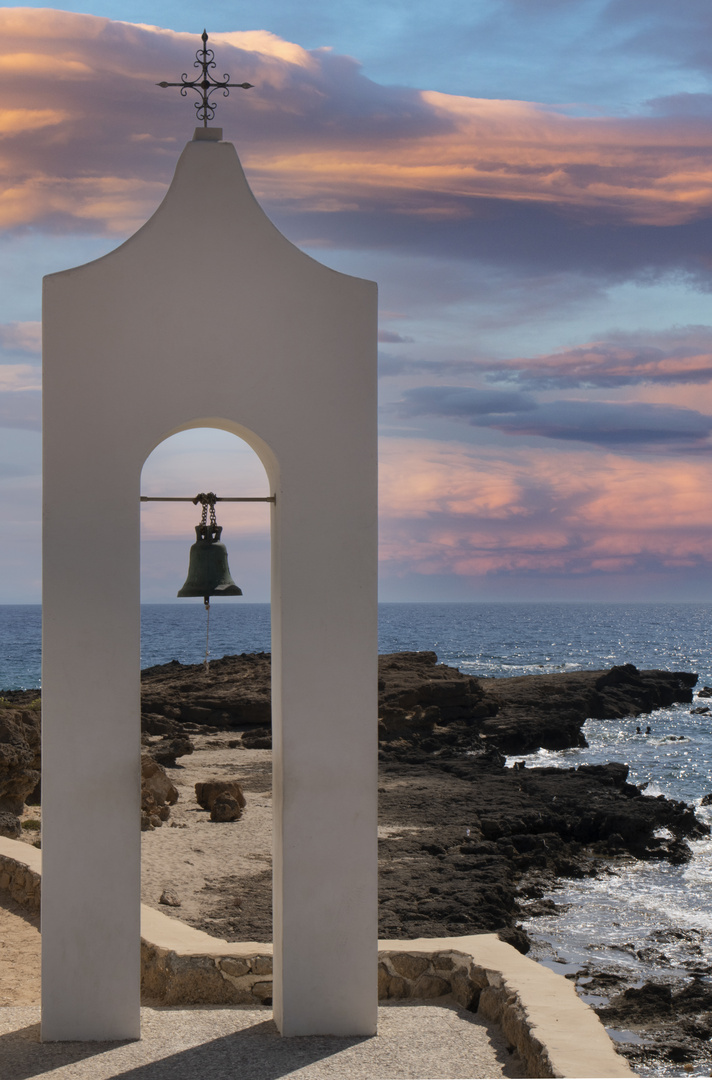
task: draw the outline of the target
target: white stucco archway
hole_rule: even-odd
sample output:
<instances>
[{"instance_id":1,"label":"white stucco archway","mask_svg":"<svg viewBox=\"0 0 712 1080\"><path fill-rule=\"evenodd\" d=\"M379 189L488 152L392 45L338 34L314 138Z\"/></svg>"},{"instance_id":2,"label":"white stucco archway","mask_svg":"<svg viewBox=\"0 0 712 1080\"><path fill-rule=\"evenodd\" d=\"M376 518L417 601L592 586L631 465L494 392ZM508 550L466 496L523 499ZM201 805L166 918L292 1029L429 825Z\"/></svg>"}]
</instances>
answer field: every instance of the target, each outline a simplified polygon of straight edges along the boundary
<instances>
[{"instance_id":1,"label":"white stucco archway","mask_svg":"<svg viewBox=\"0 0 712 1080\"><path fill-rule=\"evenodd\" d=\"M272 509L272 623L275 835L274 858L274 1016L283 1034L372 1034L377 1005L376 716L376 291L373 283L334 272L300 252L273 227L253 198L232 145L221 141L220 129L199 129L181 156L172 185L155 215L131 239L104 258L44 279L43 873L43 1039L122 1039L139 1035L139 479L150 450L171 434L190 427L223 427L251 444L264 463L276 502Z\"/></svg>"}]
</instances>

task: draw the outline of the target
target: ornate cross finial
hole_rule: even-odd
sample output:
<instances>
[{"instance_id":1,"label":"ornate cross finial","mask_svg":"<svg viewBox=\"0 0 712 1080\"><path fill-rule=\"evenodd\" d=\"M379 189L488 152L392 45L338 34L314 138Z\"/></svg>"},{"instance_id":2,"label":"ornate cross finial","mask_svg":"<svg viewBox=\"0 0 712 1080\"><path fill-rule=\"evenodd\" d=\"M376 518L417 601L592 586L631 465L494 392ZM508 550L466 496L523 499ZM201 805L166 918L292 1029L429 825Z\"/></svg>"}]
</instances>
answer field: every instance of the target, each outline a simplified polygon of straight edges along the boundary
<instances>
[{"instance_id":1,"label":"ornate cross finial","mask_svg":"<svg viewBox=\"0 0 712 1080\"><path fill-rule=\"evenodd\" d=\"M229 88L249 89L254 85L249 83L234 84L229 81L230 76L226 73L222 81L216 80L208 71L216 67L213 50L207 48L208 34L204 28L202 36L203 48L197 50L194 68L202 68L201 77L193 80L188 80L187 73L182 73L181 82L175 83L163 81L156 84L162 88L171 87L180 87L181 96L186 96L188 89L194 89L201 95L201 99L195 103L197 120L203 120L203 126L208 128L208 121L213 119L217 105L209 100L211 95L216 89L222 89L225 97L229 96Z\"/></svg>"}]
</instances>

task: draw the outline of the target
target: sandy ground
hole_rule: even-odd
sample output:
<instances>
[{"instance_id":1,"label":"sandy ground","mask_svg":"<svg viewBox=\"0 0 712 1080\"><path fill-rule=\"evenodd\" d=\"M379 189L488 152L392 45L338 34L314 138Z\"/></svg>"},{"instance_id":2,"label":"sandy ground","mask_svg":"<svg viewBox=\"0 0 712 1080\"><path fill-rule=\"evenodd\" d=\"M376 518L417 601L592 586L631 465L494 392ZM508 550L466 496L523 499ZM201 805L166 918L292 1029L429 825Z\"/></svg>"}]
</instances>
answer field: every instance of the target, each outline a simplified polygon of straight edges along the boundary
<instances>
[{"instance_id":1,"label":"sandy ground","mask_svg":"<svg viewBox=\"0 0 712 1080\"><path fill-rule=\"evenodd\" d=\"M166 770L180 795L163 827L142 834L142 902L222 938L226 925L226 912L234 912L234 935L245 940L271 940L271 933L258 933L271 903L272 835L271 751L229 747L235 734L193 736L195 753L179 758L175 767ZM39 1003L40 939L38 918L28 915L5 895L0 900L0 1005L31 1005ZM234 823L213 823L195 799L195 783L213 779L238 780L247 801L242 817ZM181 903L176 908L159 903L164 891L173 894ZM26 807L22 820L41 820L40 807ZM382 826L378 833L387 835L403 833L408 827ZM242 911L255 916L242 935L239 930ZM39 834L33 829L23 830L23 841L33 843Z\"/></svg>"},{"instance_id":2,"label":"sandy ground","mask_svg":"<svg viewBox=\"0 0 712 1080\"><path fill-rule=\"evenodd\" d=\"M0 1006L19 1006L40 1004L40 943L39 916L29 915L5 894L0 894L0 997Z\"/></svg>"},{"instance_id":3,"label":"sandy ground","mask_svg":"<svg viewBox=\"0 0 712 1080\"><path fill-rule=\"evenodd\" d=\"M228 748L228 737L195 736L196 753L179 759L175 768L166 769L179 791L179 800L171 809L171 817L161 828L142 834L142 902L181 919L200 918L209 933L210 908L218 890L225 901L225 879L233 879L237 891L240 881L271 873L272 812L271 799L271 751ZM0 896L0 1006L37 1005L40 1001L40 944L39 917L30 915L4 894ZM195 800L195 782L215 779L238 780L244 792L247 804L240 820L230 823L213 823ZM175 893L182 907L173 909L158 903L164 890ZM42 818L38 807L26 807L22 820ZM30 844L38 837L35 830L24 830L23 839Z\"/></svg>"},{"instance_id":4,"label":"sandy ground","mask_svg":"<svg viewBox=\"0 0 712 1080\"><path fill-rule=\"evenodd\" d=\"M223 897L232 884L238 901L240 882L271 874L272 826L271 751L229 748L230 737L194 736L195 753L179 758L176 767L165 769L179 791L179 800L171 809L171 817L161 828L142 834L142 902L189 922L201 917L205 931L210 932L210 910L218 892ZM244 792L246 805L240 820L228 823L214 823L196 801L195 783L214 779L236 780ZM164 890L174 893L181 902L180 908L173 910L158 903Z\"/></svg>"}]
</instances>

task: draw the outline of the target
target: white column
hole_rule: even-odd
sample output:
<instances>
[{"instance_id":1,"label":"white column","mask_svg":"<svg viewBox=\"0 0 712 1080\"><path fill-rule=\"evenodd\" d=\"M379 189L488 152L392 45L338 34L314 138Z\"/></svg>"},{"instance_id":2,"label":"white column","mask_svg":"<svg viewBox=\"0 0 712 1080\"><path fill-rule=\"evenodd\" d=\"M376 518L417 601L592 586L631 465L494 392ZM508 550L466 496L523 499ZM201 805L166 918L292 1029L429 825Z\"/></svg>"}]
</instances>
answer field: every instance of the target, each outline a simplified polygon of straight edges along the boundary
<instances>
[{"instance_id":1,"label":"white column","mask_svg":"<svg viewBox=\"0 0 712 1080\"><path fill-rule=\"evenodd\" d=\"M299 472L286 468L275 511L277 543L273 560L273 662L276 670L273 707L275 850L274 852L274 948L276 958L274 1016L282 1035L327 1034L348 1036L375 1034L377 1021L377 597L375 584L376 497L369 498L368 485L355 489L339 466L343 451L325 459L321 467ZM375 453L360 460L362 474L371 479L371 495L375 496Z\"/></svg>"},{"instance_id":2,"label":"white column","mask_svg":"<svg viewBox=\"0 0 712 1080\"><path fill-rule=\"evenodd\" d=\"M95 455L83 452L77 432L63 431L60 416L51 418L45 429L45 490L43 628L43 722L42 1040L99 1040L139 1038L140 925L140 811L138 489L124 478L122 484L98 445Z\"/></svg>"}]
</instances>

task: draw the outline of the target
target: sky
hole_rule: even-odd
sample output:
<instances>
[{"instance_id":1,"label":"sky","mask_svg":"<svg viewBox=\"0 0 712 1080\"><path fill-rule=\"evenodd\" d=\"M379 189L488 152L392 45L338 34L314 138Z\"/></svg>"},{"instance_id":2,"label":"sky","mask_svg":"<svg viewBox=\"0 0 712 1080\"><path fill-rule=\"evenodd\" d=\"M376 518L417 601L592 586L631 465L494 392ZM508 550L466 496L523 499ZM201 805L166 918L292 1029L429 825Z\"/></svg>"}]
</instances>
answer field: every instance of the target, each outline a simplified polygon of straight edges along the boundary
<instances>
[{"instance_id":1,"label":"sky","mask_svg":"<svg viewBox=\"0 0 712 1080\"><path fill-rule=\"evenodd\" d=\"M113 2L0 9L0 604L40 601L41 277L109 252L140 227L160 203L195 124L192 100L155 84L190 71L206 25L219 72L255 86L219 99L215 122L235 144L254 193L288 239L334 269L378 281L380 301L380 598L384 601L712 601L712 4L701 0L390 0L262 0L233 3ZM266 477L252 451L224 432L177 435L156 449L144 467L143 494L268 494ZM192 505L142 507L143 601L170 602L184 581L196 514ZM269 598L269 519L264 506L219 508L232 571L248 602Z\"/></svg>"}]
</instances>

